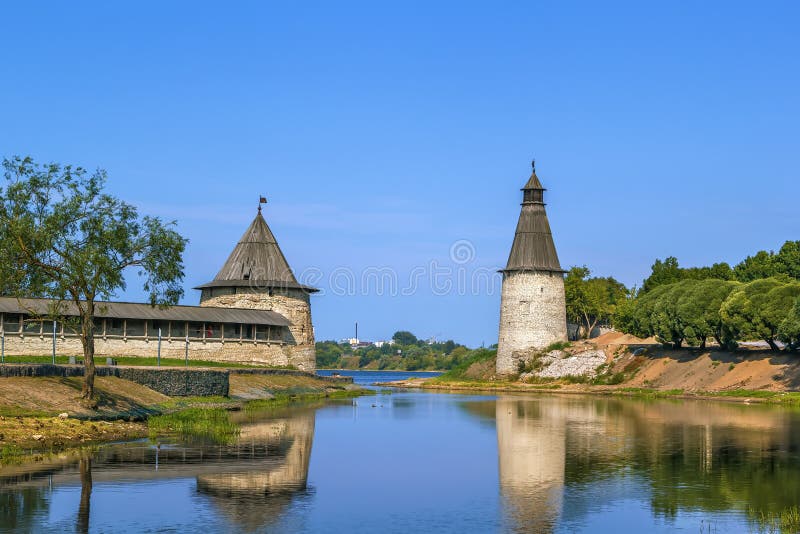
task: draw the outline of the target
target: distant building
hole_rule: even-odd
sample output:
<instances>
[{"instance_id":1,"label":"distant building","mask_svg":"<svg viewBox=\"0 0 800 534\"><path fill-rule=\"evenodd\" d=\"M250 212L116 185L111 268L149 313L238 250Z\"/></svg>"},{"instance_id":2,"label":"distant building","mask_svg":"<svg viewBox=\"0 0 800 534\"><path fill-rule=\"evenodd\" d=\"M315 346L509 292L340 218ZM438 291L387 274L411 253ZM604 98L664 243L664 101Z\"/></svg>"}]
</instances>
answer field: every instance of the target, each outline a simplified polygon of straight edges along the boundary
<instances>
[{"instance_id":1,"label":"distant building","mask_svg":"<svg viewBox=\"0 0 800 534\"><path fill-rule=\"evenodd\" d=\"M516 232L506 268L501 271L503 275L500 321L496 371L498 375L510 375L518 372L519 362L532 352L546 347L554 342L567 340L566 314L563 271L560 265L546 213L543 195L545 190L537 177L534 162L531 176L523 189L523 202Z\"/></svg>"},{"instance_id":2,"label":"distant building","mask_svg":"<svg viewBox=\"0 0 800 534\"><path fill-rule=\"evenodd\" d=\"M315 348L309 296L318 290L298 283L258 207L257 215L213 281L198 287L201 291L200 306L173 306L166 309L155 308L147 304L114 302L98 303L96 316L95 351L97 356L156 356L159 337L162 356L183 358L189 340L189 359L284 366L289 365L308 371L315 370ZM5 338L5 353L17 355L47 355L51 353L53 340L53 320L44 320L51 300L0 297L0 334ZM55 335L58 354L82 355L82 347L79 339L69 328L58 322ZM74 309L67 305L65 315L76 315Z\"/></svg>"}]
</instances>

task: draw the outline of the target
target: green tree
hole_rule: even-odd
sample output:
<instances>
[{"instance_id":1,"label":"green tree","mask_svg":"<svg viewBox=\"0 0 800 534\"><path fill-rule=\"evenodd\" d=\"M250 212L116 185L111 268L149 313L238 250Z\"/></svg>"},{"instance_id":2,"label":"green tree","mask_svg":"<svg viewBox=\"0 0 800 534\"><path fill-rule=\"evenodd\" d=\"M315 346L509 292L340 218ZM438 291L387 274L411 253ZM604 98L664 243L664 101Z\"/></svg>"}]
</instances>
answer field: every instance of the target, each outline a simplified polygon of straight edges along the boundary
<instances>
[{"instance_id":1,"label":"green tree","mask_svg":"<svg viewBox=\"0 0 800 534\"><path fill-rule=\"evenodd\" d=\"M642 338L658 336L656 319L657 305L663 293L669 290L670 285L661 285L646 293L641 293L636 297L619 305L615 314L615 327L626 333Z\"/></svg>"},{"instance_id":2,"label":"green tree","mask_svg":"<svg viewBox=\"0 0 800 534\"><path fill-rule=\"evenodd\" d=\"M408 345L413 345L418 343L418 339L415 335L408 331L396 331L392 338L395 343L403 346Z\"/></svg>"},{"instance_id":3,"label":"green tree","mask_svg":"<svg viewBox=\"0 0 800 534\"><path fill-rule=\"evenodd\" d=\"M775 341L780 327L791 314L796 300L800 294L800 284L785 278L772 277L757 280L744 284L731 293L723 303L720 312L723 322L726 342L752 340L760 339L766 341L773 350L779 350Z\"/></svg>"},{"instance_id":4,"label":"green tree","mask_svg":"<svg viewBox=\"0 0 800 534\"><path fill-rule=\"evenodd\" d=\"M106 173L102 169L91 174L79 167L36 164L30 157L3 160L5 183L0 193L0 275L12 285L16 297L37 296L54 299L49 315L60 318L78 334L83 347L85 372L82 396L89 400L94 398L94 319L100 300L113 298L116 291L126 287L125 273L132 268L136 270L153 306L175 305L183 294L181 282L184 277L182 255L187 241L174 230L174 223L165 223L154 217L140 217L136 208L104 192ZM67 313L69 304L77 314L77 320Z\"/></svg>"},{"instance_id":5,"label":"green tree","mask_svg":"<svg viewBox=\"0 0 800 534\"><path fill-rule=\"evenodd\" d=\"M682 269L679 266L677 258L669 256L664 261L657 259L651 268L651 274L643 283L641 291L645 293L650 291L656 287L669 284L680 281L683 277Z\"/></svg>"},{"instance_id":6,"label":"green tree","mask_svg":"<svg viewBox=\"0 0 800 534\"><path fill-rule=\"evenodd\" d=\"M784 274L796 280L800 280L800 240L796 241L786 241L778 253L774 258L775 269L780 274Z\"/></svg>"},{"instance_id":7,"label":"green tree","mask_svg":"<svg viewBox=\"0 0 800 534\"><path fill-rule=\"evenodd\" d=\"M624 285L612 278L590 278L590 271L586 266L581 267L572 267L568 272L565 278L565 286L566 308L568 319L579 325L579 330L583 338L588 338L593 330L598 324L611 322L617 305L625 300L628 292Z\"/></svg>"},{"instance_id":8,"label":"green tree","mask_svg":"<svg viewBox=\"0 0 800 534\"><path fill-rule=\"evenodd\" d=\"M743 282L748 282L760 279L768 278L777 274L773 253L764 251L758 251L754 256L749 256L734 267L734 274L736 279Z\"/></svg>"},{"instance_id":9,"label":"green tree","mask_svg":"<svg viewBox=\"0 0 800 534\"><path fill-rule=\"evenodd\" d=\"M694 267L682 269L682 279L700 280L713 279L726 280L730 280L734 279L734 275L733 270L728 263L723 262L721 263L716 263L709 267Z\"/></svg>"},{"instance_id":10,"label":"green tree","mask_svg":"<svg viewBox=\"0 0 800 534\"><path fill-rule=\"evenodd\" d=\"M658 297L654 299L651 316L651 328L657 339L664 344L670 344L676 349L681 347L687 336L684 318L680 312L679 302L700 282L694 280L686 280L663 286L658 293Z\"/></svg>"},{"instance_id":11,"label":"green tree","mask_svg":"<svg viewBox=\"0 0 800 534\"><path fill-rule=\"evenodd\" d=\"M781 323L778 332L779 339L788 345L788 349L796 349L800 348L800 298L796 299L791 311Z\"/></svg>"},{"instance_id":12,"label":"green tree","mask_svg":"<svg viewBox=\"0 0 800 534\"><path fill-rule=\"evenodd\" d=\"M340 367L340 359L344 352L343 348L339 344L333 341L316 342L316 364L318 368L329 368Z\"/></svg>"},{"instance_id":13,"label":"green tree","mask_svg":"<svg viewBox=\"0 0 800 534\"><path fill-rule=\"evenodd\" d=\"M701 349L705 347L708 338L714 338L718 344L723 345L723 323L720 313L721 304L739 284L731 281L716 279L707 279L691 283L677 303L677 314L680 318L684 336L692 345L697 344ZM682 284L687 284L685 280Z\"/></svg>"}]
</instances>

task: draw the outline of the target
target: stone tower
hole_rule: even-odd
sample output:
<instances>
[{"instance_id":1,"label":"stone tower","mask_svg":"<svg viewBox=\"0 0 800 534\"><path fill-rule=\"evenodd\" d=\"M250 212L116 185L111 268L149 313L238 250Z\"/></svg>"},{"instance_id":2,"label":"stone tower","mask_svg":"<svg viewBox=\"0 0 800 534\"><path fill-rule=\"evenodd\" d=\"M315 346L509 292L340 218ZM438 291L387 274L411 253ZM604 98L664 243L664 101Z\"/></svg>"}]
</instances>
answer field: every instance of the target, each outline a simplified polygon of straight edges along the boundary
<instances>
[{"instance_id":1,"label":"stone tower","mask_svg":"<svg viewBox=\"0 0 800 534\"><path fill-rule=\"evenodd\" d=\"M319 290L299 284L263 216L260 204L257 215L245 232L221 269L213 280L196 288L202 291L200 301L201 306L268 310L276 312L289 320L291 324L283 329L275 349L280 352L270 361L282 361L303 370L310 371L315 370L315 344L310 305L310 294Z\"/></svg>"},{"instance_id":2,"label":"stone tower","mask_svg":"<svg viewBox=\"0 0 800 534\"><path fill-rule=\"evenodd\" d=\"M546 213L543 198L544 189L536 174L534 161L532 175L523 188L523 202L514 240L506 268L501 271L503 275L500 321L496 371L498 375L511 375L519 372L519 362L532 352L546 347L555 342L567 340L566 316L563 272L559 262Z\"/></svg>"}]
</instances>

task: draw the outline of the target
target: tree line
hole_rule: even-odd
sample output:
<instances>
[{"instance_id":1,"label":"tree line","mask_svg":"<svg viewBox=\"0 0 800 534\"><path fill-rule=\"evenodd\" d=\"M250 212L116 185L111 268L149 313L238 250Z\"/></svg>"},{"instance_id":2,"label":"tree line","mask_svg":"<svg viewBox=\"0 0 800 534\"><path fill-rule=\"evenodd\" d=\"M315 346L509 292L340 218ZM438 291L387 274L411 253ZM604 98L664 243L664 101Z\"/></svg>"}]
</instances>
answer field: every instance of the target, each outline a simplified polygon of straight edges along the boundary
<instances>
[{"instance_id":1,"label":"tree line","mask_svg":"<svg viewBox=\"0 0 800 534\"><path fill-rule=\"evenodd\" d=\"M796 350L800 342L800 241L786 241L778 252L760 251L732 267L726 263L717 263L709 267L682 268L673 256L653 263L650 276L644 281L641 289L615 313L615 326L620 330L641 337L654 336L661 341L679 347L685 343L691 346L704 347L708 339L714 339L721 347L732 348L742 341L764 340L774 351L779 349L778 341L783 342L787 350Z\"/></svg>"},{"instance_id":2,"label":"tree line","mask_svg":"<svg viewBox=\"0 0 800 534\"><path fill-rule=\"evenodd\" d=\"M779 341L788 350L800 349L800 241L787 241L778 252L760 251L732 267L726 263L717 263L711 266L682 268L675 257L656 260L640 289L629 289L612 278L592 278L586 267L572 267L565 278L568 319L580 325L582 333L588 335L596 324L608 324L620 331L640 337L653 337L676 348L686 345L704 348L710 339L723 347L734 348L739 342L763 340L774 350L780 349Z\"/></svg>"},{"instance_id":3,"label":"tree line","mask_svg":"<svg viewBox=\"0 0 800 534\"><path fill-rule=\"evenodd\" d=\"M679 349L684 343L704 349L708 340L713 338L720 346L731 349L743 341L763 340L774 350L779 350L778 340L790 350L800 348L800 282L783 275L743 282L710 278L702 280L688 279L656 287L629 300L618 309L615 318L615 328L640 337L655 337L661 342Z\"/></svg>"},{"instance_id":4,"label":"tree line","mask_svg":"<svg viewBox=\"0 0 800 534\"><path fill-rule=\"evenodd\" d=\"M475 351L452 340L431 343L420 339L410 331L397 331L392 338L393 344L384 344L380 347L374 346L353 348L347 343L338 343L334 341L316 342L316 360L318 368L347 369L405 370L409 371L432 370L448 370L456 367L471 358Z\"/></svg>"}]
</instances>

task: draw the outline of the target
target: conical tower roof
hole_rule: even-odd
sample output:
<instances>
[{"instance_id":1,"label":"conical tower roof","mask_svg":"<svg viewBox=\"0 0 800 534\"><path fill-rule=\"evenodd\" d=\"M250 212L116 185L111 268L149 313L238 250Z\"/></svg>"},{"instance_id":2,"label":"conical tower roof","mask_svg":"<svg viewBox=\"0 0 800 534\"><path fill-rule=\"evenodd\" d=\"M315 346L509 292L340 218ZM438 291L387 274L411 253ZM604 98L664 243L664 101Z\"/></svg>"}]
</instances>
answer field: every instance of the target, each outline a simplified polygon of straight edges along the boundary
<instances>
[{"instance_id":1,"label":"conical tower roof","mask_svg":"<svg viewBox=\"0 0 800 534\"><path fill-rule=\"evenodd\" d=\"M299 288L311 291L318 291L313 288L299 284L290 267L274 236L264 218L260 206L256 217L244 233L213 281L197 287L196 289L216 287L260 287L264 288L275 287Z\"/></svg>"},{"instance_id":2,"label":"conical tower roof","mask_svg":"<svg viewBox=\"0 0 800 534\"><path fill-rule=\"evenodd\" d=\"M514 239L505 272L524 271L564 272L560 265L553 239L543 200L543 194L545 190L536 174L534 161L531 177L523 188L523 203Z\"/></svg>"}]
</instances>

